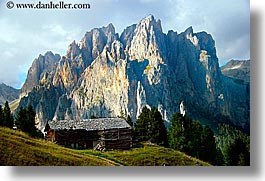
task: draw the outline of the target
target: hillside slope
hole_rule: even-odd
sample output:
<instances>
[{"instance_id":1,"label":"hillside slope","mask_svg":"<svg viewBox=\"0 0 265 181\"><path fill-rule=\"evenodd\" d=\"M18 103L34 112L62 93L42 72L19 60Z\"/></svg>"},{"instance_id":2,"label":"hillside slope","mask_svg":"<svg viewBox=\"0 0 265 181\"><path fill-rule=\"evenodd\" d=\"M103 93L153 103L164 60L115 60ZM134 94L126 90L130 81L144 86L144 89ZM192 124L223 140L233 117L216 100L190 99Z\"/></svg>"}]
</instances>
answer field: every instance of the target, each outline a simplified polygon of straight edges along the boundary
<instances>
[{"instance_id":1,"label":"hillside slope","mask_svg":"<svg viewBox=\"0 0 265 181\"><path fill-rule=\"evenodd\" d=\"M145 144L140 148L135 148L130 151L110 151L102 152L91 150L74 150L62 147L53 143L38 139L33 139L23 132L11 130L11 129L0 127L0 165L27 166L93 166L111 166L115 165L117 166L121 165L128 166L183 166L209 166L209 164L172 149L165 148L153 145Z\"/></svg>"},{"instance_id":2,"label":"hillside slope","mask_svg":"<svg viewBox=\"0 0 265 181\"><path fill-rule=\"evenodd\" d=\"M210 166L210 164L204 162L178 151L168 148L146 143L145 143L139 148L135 148L129 151L111 151L103 152L103 153L95 151L89 150L81 150L78 152L91 155L91 154L106 158L122 164L128 166Z\"/></svg>"},{"instance_id":3,"label":"hillside slope","mask_svg":"<svg viewBox=\"0 0 265 181\"><path fill-rule=\"evenodd\" d=\"M22 132L18 131L11 130L7 128L0 127L0 161L0 165L19 166L87 166L85 165L94 166L111 166L115 163L93 156L89 155L84 155L80 154L75 151L59 146L55 144L44 141L45 140L34 139L30 137L26 134Z\"/></svg>"},{"instance_id":4,"label":"hillside slope","mask_svg":"<svg viewBox=\"0 0 265 181\"><path fill-rule=\"evenodd\" d=\"M0 83L0 105L3 105L6 101L10 102L16 99L18 99L19 95L19 90L9 86L3 83Z\"/></svg>"}]
</instances>

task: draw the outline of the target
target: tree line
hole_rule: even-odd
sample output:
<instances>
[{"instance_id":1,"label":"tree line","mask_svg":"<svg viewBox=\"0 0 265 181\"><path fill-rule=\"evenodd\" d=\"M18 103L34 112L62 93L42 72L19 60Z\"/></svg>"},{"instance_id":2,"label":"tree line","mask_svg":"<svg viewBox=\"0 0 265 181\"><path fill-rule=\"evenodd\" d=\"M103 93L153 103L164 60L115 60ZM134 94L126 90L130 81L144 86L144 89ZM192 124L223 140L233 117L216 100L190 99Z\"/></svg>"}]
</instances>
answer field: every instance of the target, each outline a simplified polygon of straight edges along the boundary
<instances>
[{"instance_id":1,"label":"tree line","mask_svg":"<svg viewBox=\"0 0 265 181\"><path fill-rule=\"evenodd\" d=\"M132 128L132 136L134 142L139 142L146 141L181 151L189 155L210 163L214 165L250 165L250 137L244 133L231 126L223 124L218 126L219 133L215 136L213 132L209 126L202 126L199 120L193 120L186 115L184 116L179 113L175 113L172 117L169 129L167 129L160 113L157 108L148 109L147 107L144 107L135 124L133 122L130 116L127 116L122 112L120 117L124 118ZM33 137L41 137L40 131L36 128L35 119L36 114L32 106L30 105L25 108L20 107L15 117L11 112L8 102L6 102L3 108L0 104L0 126L11 128L15 128L27 133Z\"/></svg>"},{"instance_id":2,"label":"tree line","mask_svg":"<svg viewBox=\"0 0 265 181\"><path fill-rule=\"evenodd\" d=\"M135 124L134 125L129 115L126 120L132 126L133 138L133 142L148 141L166 147L167 147L181 151L189 155L210 163L214 165L249 165L249 137L242 136L242 134L231 128L224 127L220 128L222 137L219 135L215 135L209 126L204 126L197 120L193 120L186 115L184 116L179 113L175 113L172 117L170 126L168 130L166 128L160 112L154 107L151 110L146 107L144 107Z\"/></svg>"},{"instance_id":3,"label":"tree line","mask_svg":"<svg viewBox=\"0 0 265 181\"><path fill-rule=\"evenodd\" d=\"M4 109L0 104L0 126L7 127L13 129L18 129L29 134L30 136L35 137L40 137L40 133L36 127L35 122L35 118L36 114L32 106L30 105L26 108L20 107L19 111L18 112L15 117L11 112L11 109L10 109L8 101L6 101L4 105Z\"/></svg>"},{"instance_id":4,"label":"tree line","mask_svg":"<svg viewBox=\"0 0 265 181\"><path fill-rule=\"evenodd\" d=\"M216 141L218 146L222 151L224 158L225 165L230 165L234 166L239 165L245 166L250 165L250 136L241 130L238 129L230 125L226 124L219 124L218 127L218 134L216 137Z\"/></svg>"}]
</instances>

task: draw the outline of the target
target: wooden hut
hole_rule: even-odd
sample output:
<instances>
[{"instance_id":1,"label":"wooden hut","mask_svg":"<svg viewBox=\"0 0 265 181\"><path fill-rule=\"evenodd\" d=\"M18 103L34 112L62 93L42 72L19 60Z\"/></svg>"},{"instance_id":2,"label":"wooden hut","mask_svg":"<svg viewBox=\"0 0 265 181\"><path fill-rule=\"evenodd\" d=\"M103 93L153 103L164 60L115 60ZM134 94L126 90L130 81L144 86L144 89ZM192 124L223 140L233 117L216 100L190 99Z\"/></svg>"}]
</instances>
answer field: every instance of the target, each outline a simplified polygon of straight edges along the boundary
<instances>
[{"instance_id":1,"label":"wooden hut","mask_svg":"<svg viewBox=\"0 0 265 181\"><path fill-rule=\"evenodd\" d=\"M109 150L116 149L130 149L132 145L131 127L124 119L118 118L101 118L99 119L93 119L71 120L56 120L48 121L45 130L47 133L47 139L60 145L72 148L79 149L98 149L100 150L105 149Z\"/></svg>"}]
</instances>

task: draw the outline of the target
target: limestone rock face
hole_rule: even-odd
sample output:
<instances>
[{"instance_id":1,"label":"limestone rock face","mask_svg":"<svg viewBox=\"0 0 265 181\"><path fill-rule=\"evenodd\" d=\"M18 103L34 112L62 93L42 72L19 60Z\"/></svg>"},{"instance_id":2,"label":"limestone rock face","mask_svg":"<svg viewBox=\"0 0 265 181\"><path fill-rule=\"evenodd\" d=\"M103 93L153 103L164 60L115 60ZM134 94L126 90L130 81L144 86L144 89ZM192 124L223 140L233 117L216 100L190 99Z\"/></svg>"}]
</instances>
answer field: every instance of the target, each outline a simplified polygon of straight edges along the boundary
<instances>
[{"instance_id":1,"label":"limestone rock face","mask_svg":"<svg viewBox=\"0 0 265 181\"><path fill-rule=\"evenodd\" d=\"M17 109L18 111L20 106L25 107L30 104L34 107L36 114L36 122L37 126L41 131L43 127L44 128L47 121L53 119L55 113L59 98L63 93L60 89L60 88L55 87L50 83L48 84L36 86L29 92L27 96L21 98Z\"/></svg>"},{"instance_id":2,"label":"limestone rock face","mask_svg":"<svg viewBox=\"0 0 265 181\"><path fill-rule=\"evenodd\" d=\"M28 72L26 81L22 87L21 90L21 96L27 95L34 87L40 84L45 82L49 82L50 80L53 76L54 71L60 58L60 55L56 54L53 54L53 53L49 51L50 52L45 53L45 55L39 55L39 57L34 60L33 63Z\"/></svg>"},{"instance_id":3,"label":"limestone rock face","mask_svg":"<svg viewBox=\"0 0 265 181\"><path fill-rule=\"evenodd\" d=\"M74 119L90 118L91 116L104 117L118 117L122 112L131 116L135 122L144 106L158 108L164 120L169 121L174 113L179 111L179 105L183 100L186 114L193 118L216 124L223 121L230 122L243 127L249 123L249 102L247 85L242 85L224 76L221 72L216 54L215 42L210 34L204 32L194 33L192 27L179 34L171 30L166 34L162 32L161 22L151 15L144 18L137 24L125 28L120 37L115 32L115 27L111 23L107 27L95 28L85 34L79 43L74 42L70 44L66 55L53 61L54 58L42 57L35 60L29 72L27 81L24 85L24 92L28 92L28 96L21 99L20 106L31 104L36 108L40 128L44 126L47 120ZM37 69L36 63L40 61L44 62L42 68Z\"/></svg>"},{"instance_id":4,"label":"limestone rock face","mask_svg":"<svg viewBox=\"0 0 265 181\"><path fill-rule=\"evenodd\" d=\"M67 52L66 57L73 60L79 55L81 51L79 47L74 40L69 46Z\"/></svg>"},{"instance_id":5,"label":"limestone rock face","mask_svg":"<svg viewBox=\"0 0 265 181\"><path fill-rule=\"evenodd\" d=\"M89 118L93 115L99 117L114 117L120 114L122 110L126 115L128 112L127 108L128 104L128 90L129 86L126 74L126 63L123 59L117 60L113 59L110 52L104 49L101 55L94 61L92 65L87 68L82 75L80 82L76 89L73 93L73 100L71 108L75 119L81 118ZM119 53L117 56L118 57L122 56Z\"/></svg>"}]
</instances>

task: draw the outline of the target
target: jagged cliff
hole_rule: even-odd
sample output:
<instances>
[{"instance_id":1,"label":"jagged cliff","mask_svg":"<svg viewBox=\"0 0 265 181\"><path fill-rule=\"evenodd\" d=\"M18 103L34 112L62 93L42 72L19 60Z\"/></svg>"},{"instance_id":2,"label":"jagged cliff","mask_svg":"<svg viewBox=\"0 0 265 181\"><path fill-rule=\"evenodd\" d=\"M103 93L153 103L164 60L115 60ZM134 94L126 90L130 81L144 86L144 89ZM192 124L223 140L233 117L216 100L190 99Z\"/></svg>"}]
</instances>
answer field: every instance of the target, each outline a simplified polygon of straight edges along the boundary
<instances>
[{"instance_id":1,"label":"jagged cliff","mask_svg":"<svg viewBox=\"0 0 265 181\"><path fill-rule=\"evenodd\" d=\"M157 107L165 120L170 120L173 113L179 111L179 104L183 99L187 114L194 118L216 122L221 121L230 121L235 124L242 125L249 121L249 94L244 85L226 79L221 72L216 54L215 43L211 35L204 32L194 33L192 27L179 34L171 30L166 35L162 30L161 22L151 15L142 19L138 24L127 27L120 36L115 31L114 25L110 24L106 27L93 29L85 34L80 43L71 43L65 56L54 55L50 52L40 57L33 62L26 81L21 91L20 107L31 103L36 109L40 129L44 126L47 120L91 118L91 116L106 117L118 116L122 112L129 115L135 120L144 106ZM239 91L240 97L235 99L236 90Z\"/></svg>"}]
</instances>

